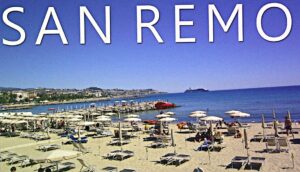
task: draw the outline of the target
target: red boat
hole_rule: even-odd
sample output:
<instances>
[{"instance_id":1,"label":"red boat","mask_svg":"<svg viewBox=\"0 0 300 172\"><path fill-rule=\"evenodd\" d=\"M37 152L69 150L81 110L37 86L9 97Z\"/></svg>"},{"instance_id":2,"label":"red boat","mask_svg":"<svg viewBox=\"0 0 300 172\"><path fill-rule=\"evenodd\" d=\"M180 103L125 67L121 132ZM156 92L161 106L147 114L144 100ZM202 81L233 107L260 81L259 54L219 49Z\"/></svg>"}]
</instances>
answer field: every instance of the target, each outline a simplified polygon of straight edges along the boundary
<instances>
[{"instance_id":1,"label":"red boat","mask_svg":"<svg viewBox=\"0 0 300 172\"><path fill-rule=\"evenodd\" d=\"M172 103L168 102L158 102L155 104L155 108L159 110L161 109L165 109L172 108L176 107L176 105Z\"/></svg>"}]
</instances>

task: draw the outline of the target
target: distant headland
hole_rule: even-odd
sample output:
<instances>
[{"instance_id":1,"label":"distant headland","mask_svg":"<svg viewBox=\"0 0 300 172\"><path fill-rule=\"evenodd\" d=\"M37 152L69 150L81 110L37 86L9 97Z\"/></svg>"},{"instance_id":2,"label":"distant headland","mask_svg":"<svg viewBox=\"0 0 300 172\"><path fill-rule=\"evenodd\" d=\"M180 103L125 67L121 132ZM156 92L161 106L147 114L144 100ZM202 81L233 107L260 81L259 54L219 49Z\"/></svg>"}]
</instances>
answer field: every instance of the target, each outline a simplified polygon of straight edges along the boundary
<instances>
[{"instance_id":1,"label":"distant headland","mask_svg":"<svg viewBox=\"0 0 300 172\"><path fill-rule=\"evenodd\" d=\"M190 88L186 90L185 89L184 93L188 93L199 92L206 92L210 91L202 88L192 89Z\"/></svg>"}]
</instances>

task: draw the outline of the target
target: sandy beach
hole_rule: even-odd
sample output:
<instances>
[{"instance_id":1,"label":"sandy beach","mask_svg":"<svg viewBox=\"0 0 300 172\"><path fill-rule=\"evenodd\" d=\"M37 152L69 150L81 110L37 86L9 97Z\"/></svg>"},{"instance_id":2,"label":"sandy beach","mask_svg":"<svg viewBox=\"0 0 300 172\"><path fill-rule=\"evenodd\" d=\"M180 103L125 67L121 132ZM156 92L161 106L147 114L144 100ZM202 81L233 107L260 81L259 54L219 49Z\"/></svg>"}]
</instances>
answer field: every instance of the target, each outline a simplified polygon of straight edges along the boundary
<instances>
[{"instance_id":1,"label":"sandy beach","mask_svg":"<svg viewBox=\"0 0 300 172\"><path fill-rule=\"evenodd\" d=\"M166 148L148 148L148 157L146 153L146 146L148 146L152 143L142 139L150 135L139 132L138 137L132 139L130 144L122 146L123 150L129 150L134 151L134 156L123 161L109 160L102 158L109 152L120 149L120 146L109 146L106 144L113 139L111 137L99 138L88 138L88 143L84 144L84 146L89 148L91 152L78 156L83 159L100 170L106 167L111 166L117 167L119 171L126 168L134 169L137 171L165 171L169 172L174 171L193 171L196 167L200 167L205 171L238 171L235 169L226 169L226 167L234 156L247 156L247 151L244 147L244 143L243 138L235 138L232 136L224 136L224 145L227 147L218 152L210 152L210 157L207 151L195 151L195 149L203 143L186 141L186 139L195 135L195 133L178 133L179 130L175 124L170 124L170 128L174 130L174 138L176 147L169 146ZM262 152L266 147L265 142L249 142L249 152L250 156L265 157L266 159L261 171L300 171L300 161L298 157L300 156L300 148L299 144L289 144L289 152L271 153ZM1 151L8 150L16 153L20 155L27 155L32 158L36 158L42 155L43 152L36 150L37 145L52 143L61 144L65 139L51 133L51 140L41 141L37 142L29 139L16 137L9 138L7 137L0 137L1 145ZM160 157L168 153L174 152L191 155L191 160L178 166L170 165L163 165L159 163ZM16 166L19 171L29 172L38 170L39 165L35 165L23 168L17 166L19 165L8 165L7 162L1 162L0 165L1 171L9 171L10 167ZM255 135L262 132L261 124L253 124L247 130L248 138L251 138ZM76 168L69 171L80 171L81 165L76 158L65 160L76 164ZM72 144L70 145L62 145L61 149L68 150L73 150ZM291 156L293 152L295 159L295 167L293 168ZM266 134L270 134L274 133L274 129L266 129ZM299 134L294 134L295 139L299 139ZM226 129L219 129L218 131L226 132ZM290 135L287 140L294 139ZM109 129L113 131L113 127Z\"/></svg>"}]
</instances>

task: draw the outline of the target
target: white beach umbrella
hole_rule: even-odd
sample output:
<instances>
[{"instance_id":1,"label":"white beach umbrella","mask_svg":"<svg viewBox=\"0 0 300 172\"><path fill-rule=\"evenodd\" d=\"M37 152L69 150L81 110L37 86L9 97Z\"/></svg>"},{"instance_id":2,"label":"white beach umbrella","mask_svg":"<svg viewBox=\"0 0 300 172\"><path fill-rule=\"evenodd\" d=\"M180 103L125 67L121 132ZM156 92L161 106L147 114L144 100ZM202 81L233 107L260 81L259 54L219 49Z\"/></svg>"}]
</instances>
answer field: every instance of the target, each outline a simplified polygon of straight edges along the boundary
<instances>
[{"instance_id":1,"label":"white beach umbrella","mask_svg":"<svg viewBox=\"0 0 300 172\"><path fill-rule=\"evenodd\" d=\"M241 113L241 111L233 110L229 110L231 111L226 111L225 114L229 114L230 116L230 114Z\"/></svg>"},{"instance_id":2,"label":"white beach umbrella","mask_svg":"<svg viewBox=\"0 0 300 172\"><path fill-rule=\"evenodd\" d=\"M160 115L156 115L156 118L163 118L170 117L170 115L164 114L158 114Z\"/></svg>"},{"instance_id":3,"label":"white beach umbrella","mask_svg":"<svg viewBox=\"0 0 300 172\"><path fill-rule=\"evenodd\" d=\"M191 113L203 114L206 114L206 111L194 111L192 112Z\"/></svg>"},{"instance_id":4,"label":"white beach umbrella","mask_svg":"<svg viewBox=\"0 0 300 172\"><path fill-rule=\"evenodd\" d=\"M14 124L27 124L28 122L24 120L17 120L12 122Z\"/></svg>"},{"instance_id":5,"label":"white beach umbrella","mask_svg":"<svg viewBox=\"0 0 300 172\"><path fill-rule=\"evenodd\" d=\"M105 115L110 116L116 115L116 113L110 112L106 113L105 114Z\"/></svg>"},{"instance_id":6,"label":"white beach umbrella","mask_svg":"<svg viewBox=\"0 0 300 172\"><path fill-rule=\"evenodd\" d=\"M83 121L77 124L79 126L89 126L94 125L97 123L90 121Z\"/></svg>"},{"instance_id":7,"label":"white beach umbrella","mask_svg":"<svg viewBox=\"0 0 300 172\"><path fill-rule=\"evenodd\" d=\"M39 113L39 115L47 115L47 113L46 113L42 112L44 113Z\"/></svg>"},{"instance_id":8,"label":"white beach umbrella","mask_svg":"<svg viewBox=\"0 0 300 172\"><path fill-rule=\"evenodd\" d=\"M236 118L240 117L241 118L246 117L250 117L250 114L242 112L238 112L236 113L232 113L228 115L234 118Z\"/></svg>"},{"instance_id":9,"label":"white beach umbrella","mask_svg":"<svg viewBox=\"0 0 300 172\"><path fill-rule=\"evenodd\" d=\"M19 116L14 116L10 115L12 116L7 116L4 118L9 119L23 119L23 117Z\"/></svg>"},{"instance_id":10,"label":"white beach umbrella","mask_svg":"<svg viewBox=\"0 0 300 172\"><path fill-rule=\"evenodd\" d=\"M111 118L111 116L101 115L99 116L97 116L96 119L99 118Z\"/></svg>"},{"instance_id":11,"label":"white beach umbrella","mask_svg":"<svg viewBox=\"0 0 300 172\"><path fill-rule=\"evenodd\" d=\"M140 122L142 120L139 118L127 118L123 120L126 122Z\"/></svg>"},{"instance_id":12,"label":"white beach umbrella","mask_svg":"<svg viewBox=\"0 0 300 172\"><path fill-rule=\"evenodd\" d=\"M163 118L159 119L159 121L164 122L171 122L176 120L176 118L166 117L167 118Z\"/></svg>"},{"instance_id":13,"label":"white beach umbrella","mask_svg":"<svg viewBox=\"0 0 300 172\"><path fill-rule=\"evenodd\" d=\"M22 118L25 120L29 120L32 121L38 119L35 117L26 117Z\"/></svg>"},{"instance_id":14,"label":"white beach umbrella","mask_svg":"<svg viewBox=\"0 0 300 172\"><path fill-rule=\"evenodd\" d=\"M135 114L134 114L130 114L125 116L127 118L138 118L140 116Z\"/></svg>"},{"instance_id":15,"label":"white beach umbrella","mask_svg":"<svg viewBox=\"0 0 300 172\"><path fill-rule=\"evenodd\" d=\"M3 119L5 120L1 120L0 122L3 124L10 124L14 121L9 119Z\"/></svg>"},{"instance_id":16,"label":"white beach umbrella","mask_svg":"<svg viewBox=\"0 0 300 172\"><path fill-rule=\"evenodd\" d=\"M207 116L200 119L203 121L221 121L224 119L216 116Z\"/></svg>"},{"instance_id":17,"label":"white beach umbrella","mask_svg":"<svg viewBox=\"0 0 300 172\"><path fill-rule=\"evenodd\" d=\"M165 112L164 114L170 115L171 116L176 114L173 112Z\"/></svg>"},{"instance_id":18,"label":"white beach umbrella","mask_svg":"<svg viewBox=\"0 0 300 172\"><path fill-rule=\"evenodd\" d=\"M98 116L97 115L96 119L103 118L112 118L110 116L102 115Z\"/></svg>"},{"instance_id":19,"label":"white beach umbrella","mask_svg":"<svg viewBox=\"0 0 300 172\"><path fill-rule=\"evenodd\" d=\"M77 118L82 119L84 117L81 115L74 115L73 118Z\"/></svg>"},{"instance_id":20,"label":"white beach umbrella","mask_svg":"<svg viewBox=\"0 0 300 172\"><path fill-rule=\"evenodd\" d=\"M33 112L24 112L20 114L20 116L29 117L35 116L31 113Z\"/></svg>"},{"instance_id":21,"label":"white beach umbrella","mask_svg":"<svg viewBox=\"0 0 300 172\"><path fill-rule=\"evenodd\" d=\"M192 117L201 118L207 116L206 114L200 113L192 113L188 116Z\"/></svg>"},{"instance_id":22,"label":"white beach umbrella","mask_svg":"<svg viewBox=\"0 0 300 172\"><path fill-rule=\"evenodd\" d=\"M44 117L35 117L35 120L37 121L41 121L50 120L48 118Z\"/></svg>"},{"instance_id":23,"label":"white beach umbrella","mask_svg":"<svg viewBox=\"0 0 300 172\"><path fill-rule=\"evenodd\" d=\"M5 117L10 116L6 113L0 113L0 117Z\"/></svg>"},{"instance_id":24,"label":"white beach umbrella","mask_svg":"<svg viewBox=\"0 0 300 172\"><path fill-rule=\"evenodd\" d=\"M99 113L94 112L89 115L93 116L99 116L101 114Z\"/></svg>"},{"instance_id":25,"label":"white beach umbrella","mask_svg":"<svg viewBox=\"0 0 300 172\"><path fill-rule=\"evenodd\" d=\"M78 122L82 120L78 118L70 118L72 119L68 119L67 122Z\"/></svg>"}]
</instances>

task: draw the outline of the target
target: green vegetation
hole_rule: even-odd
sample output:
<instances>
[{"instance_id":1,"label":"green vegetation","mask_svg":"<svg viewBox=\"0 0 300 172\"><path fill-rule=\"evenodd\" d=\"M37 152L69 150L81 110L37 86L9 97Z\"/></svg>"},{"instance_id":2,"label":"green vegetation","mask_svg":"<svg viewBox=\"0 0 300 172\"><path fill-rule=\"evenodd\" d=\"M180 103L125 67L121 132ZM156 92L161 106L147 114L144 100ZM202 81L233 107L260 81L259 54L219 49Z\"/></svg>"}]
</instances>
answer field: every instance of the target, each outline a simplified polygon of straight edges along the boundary
<instances>
[{"instance_id":1,"label":"green vegetation","mask_svg":"<svg viewBox=\"0 0 300 172\"><path fill-rule=\"evenodd\" d=\"M6 92L2 92L4 93L0 93L0 104L1 104L16 103L17 101L16 102L17 95L15 94L10 93Z\"/></svg>"},{"instance_id":2,"label":"green vegetation","mask_svg":"<svg viewBox=\"0 0 300 172\"><path fill-rule=\"evenodd\" d=\"M79 99L93 98L96 96L92 95L76 94L38 94L38 97L35 99L34 100L35 102L46 101L46 100L49 101L65 101Z\"/></svg>"}]
</instances>

